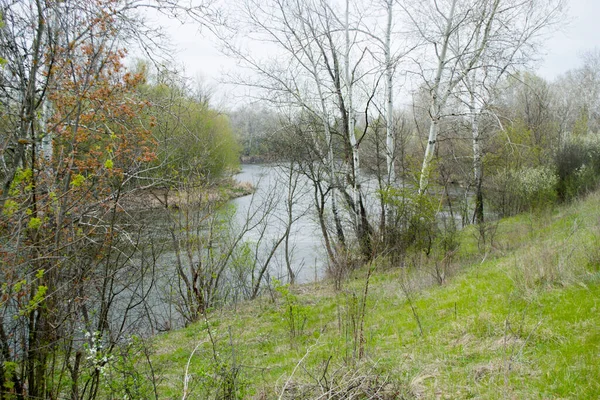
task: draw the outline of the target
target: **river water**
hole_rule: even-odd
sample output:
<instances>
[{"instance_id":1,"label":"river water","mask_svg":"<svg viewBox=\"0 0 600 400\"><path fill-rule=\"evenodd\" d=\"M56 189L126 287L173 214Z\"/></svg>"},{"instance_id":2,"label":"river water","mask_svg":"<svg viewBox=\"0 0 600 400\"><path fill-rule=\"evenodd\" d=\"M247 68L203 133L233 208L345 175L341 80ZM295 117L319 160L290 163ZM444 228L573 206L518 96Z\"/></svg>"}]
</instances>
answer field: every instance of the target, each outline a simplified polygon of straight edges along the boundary
<instances>
[{"instance_id":1,"label":"river water","mask_svg":"<svg viewBox=\"0 0 600 400\"><path fill-rule=\"evenodd\" d=\"M230 231L235 235L245 231L238 246L246 246L254 260L245 269L254 264L253 276L258 281L260 267L269 261L266 273L260 277L262 284L277 279L284 283L289 281L288 263L295 276L295 283L307 283L324 279L328 259L322 240L322 235L313 202L313 188L305 177L299 177L291 186L287 168L281 168L275 165L242 165L242 171L234 177L239 181L251 183L256 189L253 194L233 199L228 204L234 208L224 207L222 214L226 216ZM183 284L179 280L176 270L177 257L175 251L167 245L157 258L155 275L149 276L148 285L152 287L146 301L147 309L153 321L144 329L152 331L182 326L184 321L177 305L182 303L181 290ZM376 192L376 181L366 175L361 183L365 193L366 206L372 216L379 214ZM157 242L169 243L169 216L152 213ZM284 233L290 221L289 202L293 203L291 218L293 220L289 236L289 246L286 253L285 241L279 244L272 258L268 260L270 251ZM226 278L235 279L236 269L226 271ZM177 216L179 211L175 211L168 215ZM437 216L445 217L446 211ZM349 225L351 221L342 221ZM249 224L252 229L245 229Z\"/></svg>"},{"instance_id":2,"label":"river water","mask_svg":"<svg viewBox=\"0 0 600 400\"><path fill-rule=\"evenodd\" d=\"M323 278L327 261L327 257L322 244L320 228L315 215L312 199L312 190L307 181L301 178L292 186L294 190L290 193L290 182L285 169L270 165L253 165L247 164L242 166L242 171L234 177L239 181L251 183L256 189L255 194L237 198L232 201L236 208L235 217L237 226L242 226L248 215L256 212L261 213L268 209L268 214L264 223L247 232L244 236L245 240L251 243L255 243L261 240L258 258L264 260L273 245L283 234L289 221L288 216L288 201L293 201L291 230L289 237L289 243L290 265L295 274L297 283L304 283L318 280ZM284 282L288 281L288 276L284 243L281 243L270 263L269 276Z\"/></svg>"},{"instance_id":3,"label":"river water","mask_svg":"<svg viewBox=\"0 0 600 400\"><path fill-rule=\"evenodd\" d=\"M254 227L245 231L237 247L251 249L250 259L255 260L254 278L258 278L259 267L265 264L272 247L282 236L288 224L287 199L293 200L293 222L289 235L288 260L295 276L295 283L306 283L324 279L327 256L321 242L321 232L314 214L311 189L305 180L299 180L291 196L289 181L283 169L273 165L243 165L241 172L234 177L239 181L251 183L256 189L253 194L233 199L217 213L218 218L226 218L224 228L233 236L240 234L248 223ZM170 233L173 228L178 236L183 235L172 221L181 221L180 209L165 211L153 210L150 216L145 214L139 218L152 218L154 240L160 244L156 250L155 269L143 279L143 284L148 287L143 307L138 307L135 319L141 332L148 334L183 326L185 322L181 311L185 301L185 287L177 272L177 254L172 245ZM261 278L262 285L275 279L283 283L289 282L285 243L281 242L269 262L267 271ZM225 271L223 278L223 293L229 293L226 301L237 301L241 299L231 293L232 288L250 284L252 278L247 276L238 280L236 262L232 261ZM132 293L129 287L123 287L117 299L113 319L119 321L132 295L141 298L142 294ZM141 271L148 254L139 254L130 261ZM188 274L190 261L183 248L180 256L184 266L183 271ZM194 219L191 234L202 234L196 228L202 224ZM252 275L251 262L241 268ZM193 253L193 265L199 262L198 253ZM196 211L189 214L195 217Z\"/></svg>"},{"instance_id":4,"label":"river water","mask_svg":"<svg viewBox=\"0 0 600 400\"><path fill-rule=\"evenodd\" d=\"M286 206L288 198L294 200L293 208L294 220L290 234L291 254L291 265L296 277L296 283L304 283L322 279L326 270L327 257L322 240L322 236L313 203L313 190L306 178L300 177L292 197L289 197L289 185L287 169L268 164L262 165L244 164L241 172L234 177L239 181L252 183L256 189L255 194L231 200L236 208L235 218L238 226L242 225L248 214L265 207L265 203L274 198L275 202L266 222L267 227L262 238L263 243L259 246L258 258L263 260L273 242L280 238L285 229L287 212ZM377 194L377 179L363 172L360 177L361 188L365 195L363 199L369 214L374 218L380 213L380 206ZM285 251L283 243L278 249L270 265L269 276L285 282L288 276L285 261ZM443 224L453 218L457 227L463 226L460 213L451 213L447 206L437 212L438 223ZM244 239L253 244L260 240L263 230L260 226L246 233ZM462 196L464 191L458 187L452 187L450 195L454 197ZM351 221L342 221L349 225Z\"/></svg>"}]
</instances>

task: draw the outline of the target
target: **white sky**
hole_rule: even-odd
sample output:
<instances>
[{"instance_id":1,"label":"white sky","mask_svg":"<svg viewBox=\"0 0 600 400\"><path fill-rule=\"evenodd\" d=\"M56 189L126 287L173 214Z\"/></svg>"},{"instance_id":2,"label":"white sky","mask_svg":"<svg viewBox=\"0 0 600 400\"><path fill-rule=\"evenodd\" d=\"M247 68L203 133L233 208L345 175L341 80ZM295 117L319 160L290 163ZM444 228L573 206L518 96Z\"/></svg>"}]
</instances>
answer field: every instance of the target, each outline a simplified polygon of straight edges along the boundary
<instances>
[{"instance_id":1,"label":"white sky","mask_svg":"<svg viewBox=\"0 0 600 400\"><path fill-rule=\"evenodd\" d=\"M596 48L600 49L600 0L570 0L569 4L570 23L561 31L556 32L546 43L546 55L543 62L538 69L538 73L544 78L551 79L565 72L570 69L580 66L581 62L580 56L585 52Z\"/></svg>"},{"instance_id":2,"label":"white sky","mask_svg":"<svg viewBox=\"0 0 600 400\"><path fill-rule=\"evenodd\" d=\"M578 67L581 63L581 55L585 52L600 47L600 0L570 0L568 13L570 22L566 21L563 29L557 29L548 39L536 72L546 79L552 79L570 69ZM221 55L215 42L209 39L210 35L206 29L201 33L196 25L182 25L178 22L162 18L156 22L165 26L174 44L178 50L174 55L176 62L184 68L186 77L202 77L204 81L214 86L216 90L216 101L224 107L234 99L234 94L240 91L219 83L225 71L235 71L236 65L235 61ZM237 103L241 100L237 98L233 103Z\"/></svg>"}]
</instances>

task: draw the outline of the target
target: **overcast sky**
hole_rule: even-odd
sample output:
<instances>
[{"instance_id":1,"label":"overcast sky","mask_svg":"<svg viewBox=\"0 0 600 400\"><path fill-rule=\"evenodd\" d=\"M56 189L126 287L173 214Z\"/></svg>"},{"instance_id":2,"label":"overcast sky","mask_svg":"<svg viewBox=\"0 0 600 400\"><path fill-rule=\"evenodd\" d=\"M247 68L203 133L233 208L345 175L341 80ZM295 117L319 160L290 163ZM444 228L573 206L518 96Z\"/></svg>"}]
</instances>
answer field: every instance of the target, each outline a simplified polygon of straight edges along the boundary
<instances>
[{"instance_id":1,"label":"overcast sky","mask_svg":"<svg viewBox=\"0 0 600 400\"><path fill-rule=\"evenodd\" d=\"M554 78L570 69L578 67L581 62L580 55L585 52L596 48L600 49L600 0L570 0L569 9L570 21L563 31L556 32L547 42L545 51L546 55L543 62L538 69L539 74L548 79Z\"/></svg>"},{"instance_id":2,"label":"overcast sky","mask_svg":"<svg viewBox=\"0 0 600 400\"><path fill-rule=\"evenodd\" d=\"M542 54L543 58L535 68L538 74L547 79L552 79L568 70L579 66L581 62L580 56L585 52L596 48L600 49L600 0L569 0L569 21L565 22L563 29L557 29L547 41L546 46ZM206 81L212 84L217 85L224 71L233 70L236 66L235 62L221 55L216 45L193 25L182 25L175 21L161 19L156 22L166 26L173 41L178 50L175 56L176 62L185 68L185 74L190 77L201 77ZM231 98L231 89L218 84L220 101L224 102Z\"/></svg>"}]
</instances>

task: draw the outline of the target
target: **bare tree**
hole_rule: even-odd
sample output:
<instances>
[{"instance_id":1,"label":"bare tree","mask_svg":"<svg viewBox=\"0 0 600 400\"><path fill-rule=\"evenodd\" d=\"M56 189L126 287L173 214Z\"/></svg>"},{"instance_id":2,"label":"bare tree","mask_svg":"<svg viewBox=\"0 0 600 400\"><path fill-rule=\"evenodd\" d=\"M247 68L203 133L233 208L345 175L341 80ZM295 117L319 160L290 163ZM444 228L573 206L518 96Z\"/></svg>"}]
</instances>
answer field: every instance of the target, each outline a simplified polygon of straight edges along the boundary
<instances>
[{"instance_id":1,"label":"bare tree","mask_svg":"<svg viewBox=\"0 0 600 400\"><path fill-rule=\"evenodd\" d=\"M555 107L556 112L560 114L561 131L564 133L573 132L578 120L586 127L582 127L585 131L596 132L600 131L600 49L595 49L582 54L583 65L581 67L568 71L557 79L553 86L553 92L556 93L556 99L557 103Z\"/></svg>"},{"instance_id":2,"label":"bare tree","mask_svg":"<svg viewBox=\"0 0 600 400\"><path fill-rule=\"evenodd\" d=\"M417 36L427 44L424 56L432 57L436 62L433 68L425 63L418 61L419 72L431 94L429 109L430 124L427 144L420 176L419 192L423 193L427 188L431 171L431 164L436 146L440 122L446 113L446 105L455 88L476 65L489 42L490 34L499 6L500 0L475 0L466 2L434 0L425 4L418 2L404 7L404 11L408 14Z\"/></svg>"},{"instance_id":3,"label":"bare tree","mask_svg":"<svg viewBox=\"0 0 600 400\"><path fill-rule=\"evenodd\" d=\"M474 0L465 2L433 0L426 7L410 5L404 7L414 25L415 34L427 43L424 54L433 56L437 63L431 67L427 63L417 62L419 71L431 93L429 108L430 120L429 134L420 178L419 191L424 192L427 188L441 120L448 115L460 115L461 110L447 110L448 100L461 87L483 87L484 91L489 90L490 76L498 77L506 73L509 68L519 62L523 63L524 54L534 49L543 30L557 23L565 3L559 0L534 2L489 0ZM472 128L476 187L480 187L481 175L479 136L476 112L470 110ZM473 101L468 108L472 110L478 96L473 92ZM479 204L477 213L481 215L481 208Z\"/></svg>"},{"instance_id":4,"label":"bare tree","mask_svg":"<svg viewBox=\"0 0 600 400\"><path fill-rule=\"evenodd\" d=\"M534 59L540 48L540 42L548 31L562 20L564 8L564 0L542 0L529 2L513 1L503 1L495 16L496 20L490 32L488 44L482 52L478 60L468 72L458 88L458 93L468 110L467 114L471 128L473 155L473 178L475 189L475 208L473 222L484 222L482 184L483 174L481 135L479 124L482 115L492 113L491 106L498 94L499 84L504 76L515 72L519 68L523 68ZM460 57L453 51L460 47L452 46L453 57ZM462 69L466 68L465 60L461 60Z\"/></svg>"},{"instance_id":5,"label":"bare tree","mask_svg":"<svg viewBox=\"0 0 600 400\"><path fill-rule=\"evenodd\" d=\"M359 136L355 128L357 103L356 84L375 72L375 64L368 50L368 40L373 40L362 27L363 16L355 3L347 1L341 6L324 0L307 2L291 1L247 2L237 14L242 16L237 27L248 37L268 44L273 50L272 60L258 59L231 45L232 40L227 40L226 50L253 70L259 78L241 78L236 81L259 92L258 96L277 104L294 108L297 115L305 114L320 122L324 141L318 138L319 132L310 129L305 131L312 134L311 144L319 156L320 162L328 168L327 180L330 187L327 191L331 204L337 241L343 249L346 245L346 236L340 214L339 197L345 201L356 237L365 256L370 256L370 238L372 231L368 218L359 172L360 164L360 144L365 135ZM360 100L360 104L366 108L373 95Z\"/></svg>"}]
</instances>

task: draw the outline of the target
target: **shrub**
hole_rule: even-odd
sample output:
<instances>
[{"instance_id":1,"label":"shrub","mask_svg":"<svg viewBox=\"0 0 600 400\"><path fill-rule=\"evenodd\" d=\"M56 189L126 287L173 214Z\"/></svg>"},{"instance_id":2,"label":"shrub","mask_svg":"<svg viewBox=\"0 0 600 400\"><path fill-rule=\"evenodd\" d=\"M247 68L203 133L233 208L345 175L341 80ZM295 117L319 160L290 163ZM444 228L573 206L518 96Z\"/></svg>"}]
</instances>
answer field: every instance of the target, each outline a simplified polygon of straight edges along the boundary
<instances>
[{"instance_id":1,"label":"shrub","mask_svg":"<svg viewBox=\"0 0 600 400\"><path fill-rule=\"evenodd\" d=\"M388 209L387 222L384 234L385 241L384 245L387 250L394 250L400 254L405 253L408 249L430 253L438 232L436 216L436 203L434 198L430 196L419 194L417 190L409 187L401 188L391 188L378 192Z\"/></svg>"},{"instance_id":2,"label":"shrub","mask_svg":"<svg viewBox=\"0 0 600 400\"><path fill-rule=\"evenodd\" d=\"M348 248L344 248L341 246L336 246L335 251L335 259L328 261L326 268L326 273L327 277L333 280L335 290L340 290L343 283L352 271L353 271L363 264L364 260L358 252L354 251L356 249Z\"/></svg>"},{"instance_id":3,"label":"shrub","mask_svg":"<svg viewBox=\"0 0 600 400\"><path fill-rule=\"evenodd\" d=\"M556 187L558 181L557 177L552 168L543 166L534 168L525 168L518 172L516 179L519 186L517 189L517 196L521 197L525 209L536 210L555 203L557 199Z\"/></svg>"},{"instance_id":4,"label":"shrub","mask_svg":"<svg viewBox=\"0 0 600 400\"><path fill-rule=\"evenodd\" d=\"M557 188L558 198L562 201L569 201L596 188L600 180L600 138L596 135L583 135L569 138L565 142L559 149L555 157L556 172L558 177Z\"/></svg>"},{"instance_id":5,"label":"shrub","mask_svg":"<svg viewBox=\"0 0 600 400\"><path fill-rule=\"evenodd\" d=\"M508 170L493 177L491 181L491 186L488 191L491 195L489 199L490 204L495 211L504 216L511 215L526 211L533 211L542 209L556 202L557 198L557 194L556 190L558 179L552 168L544 166L537 167L529 167L518 170Z\"/></svg>"},{"instance_id":6,"label":"shrub","mask_svg":"<svg viewBox=\"0 0 600 400\"><path fill-rule=\"evenodd\" d=\"M307 319L307 312L304 306L300 302L298 296L291 291L289 284L282 285L280 281L276 280L273 280L275 291L279 293L283 301L283 307L281 311L282 316L285 320L289 330L291 348L293 348L295 344L295 339L302 335Z\"/></svg>"}]
</instances>

